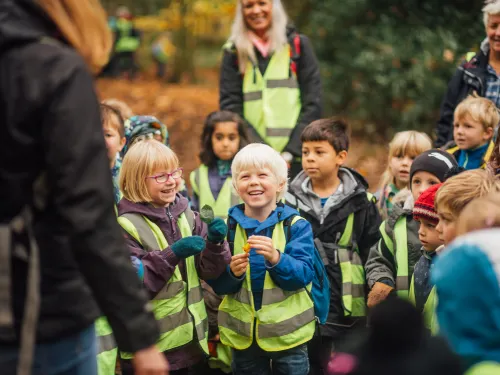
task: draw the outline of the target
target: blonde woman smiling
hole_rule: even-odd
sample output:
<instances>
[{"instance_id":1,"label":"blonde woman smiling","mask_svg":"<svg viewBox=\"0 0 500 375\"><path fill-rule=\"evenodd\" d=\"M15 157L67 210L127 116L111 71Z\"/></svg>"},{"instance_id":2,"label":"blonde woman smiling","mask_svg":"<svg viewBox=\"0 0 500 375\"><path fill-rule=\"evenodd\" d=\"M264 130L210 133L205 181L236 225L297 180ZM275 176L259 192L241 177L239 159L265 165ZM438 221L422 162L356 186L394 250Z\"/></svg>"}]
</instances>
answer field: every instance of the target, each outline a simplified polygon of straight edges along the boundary
<instances>
[{"instance_id":1,"label":"blonde woman smiling","mask_svg":"<svg viewBox=\"0 0 500 375\"><path fill-rule=\"evenodd\" d=\"M301 168L300 162L301 152L300 136L303 129L311 122L321 117L321 81L318 63L308 38L299 34L289 22L281 0L237 0L237 9L231 35L224 48L224 54L221 68L220 89L220 106L222 110L230 110L242 116L248 124L250 133L254 141L267 143L282 155L291 165L292 178Z\"/></svg>"}]
</instances>

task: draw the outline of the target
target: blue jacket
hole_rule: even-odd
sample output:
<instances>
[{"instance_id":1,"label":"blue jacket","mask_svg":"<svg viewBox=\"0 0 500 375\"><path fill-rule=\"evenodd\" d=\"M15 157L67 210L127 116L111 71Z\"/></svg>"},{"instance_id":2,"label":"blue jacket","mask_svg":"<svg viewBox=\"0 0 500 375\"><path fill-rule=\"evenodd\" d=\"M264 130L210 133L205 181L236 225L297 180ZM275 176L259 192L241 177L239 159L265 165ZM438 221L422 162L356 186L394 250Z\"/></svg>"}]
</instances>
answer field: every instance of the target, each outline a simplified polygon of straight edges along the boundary
<instances>
[{"instance_id":1,"label":"blue jacket","mask_svg":"<svg viewBox=\"0 0 500 375\"><path fill-rule=\"evenodd\" d=\"M491 361L500 363L500 255L496 244L500 243L500 229L488 229L475 232L461 237L450 245L437 259L431 275L432 279L436 286L438 295L437 315L441 334L446 337L454 351L461 356L468 368L483 361Z\"/></svg>"},{"instance_id":2,"label":"blue jacket","mask_svg":"<svg viewBox=\"0 0 500 375\"><path fill-rule=\"evenodd\" d=\"M261 306L265 274L267 270L270 276L277 285L284 290L291 291L306 287L312 281L314 273L313 263L314 245L311 225L305 220L298 220L290 229L290 240L281 254L279 262L273 266L265 260L263 256L256 253L252 248L250 252L250 275L255 309L259 310ZM229 214L242 228L246 230L247 236L256 235L262 235L271 238L273 226L278 223L294 215L299 215L297 211L285 205L279 205L264 222L260 223L258 220L246 217L242 209L243 205L239 205L230 209ZM216 293L221 295L237 293L242 286L245 275L239 278L235 277L232 273L228 265L226 271L217 279L209 282Z\"/></svg>"}]
</instances>

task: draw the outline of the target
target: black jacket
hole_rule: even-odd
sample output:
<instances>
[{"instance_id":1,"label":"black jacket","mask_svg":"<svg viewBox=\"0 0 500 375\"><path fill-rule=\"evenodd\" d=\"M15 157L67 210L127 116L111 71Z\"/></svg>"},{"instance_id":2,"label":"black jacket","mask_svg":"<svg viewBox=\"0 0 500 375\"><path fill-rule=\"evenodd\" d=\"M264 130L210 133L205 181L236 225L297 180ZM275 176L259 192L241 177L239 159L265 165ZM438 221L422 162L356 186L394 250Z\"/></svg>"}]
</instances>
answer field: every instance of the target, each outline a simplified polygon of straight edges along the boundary
<instances>
[{"instance_id":1,"label":"black jacket","mask_svg":"<svg viewBox=\"0 0 500 375\"><path fill-rule=\"evenodd\" d=\"M457 105L469 95L475 91L480 96L484 97L486 90L486 83L488 59L488 55L482 49L476 56L469 61L464 63L458 68L449 82L448 89L441 104L440 113L440 117L436 127L437 139L434 146L441 147L453 139L453 126L454 112Z\"/></svg>"},{"instance_id":2,"label":"black jacket","mask_svg":"<svg viewBox=\"0 0 500 375\"><path fill-rule=\"evenodd\" d=\"M158 334L155 320L147 308L147 298L132 265L114 212L113 191L108 159L103 136L98 103L93 87L93 79L81 57L61 40L40 41L43 36L56 37L55 26L48 21L33 0L1 0L0 8L0 222L7 222L32 200L34 180L44 171L46 175L47 200L45 208L36 212L34 225L36 238L40 249L41 277L41 310L37 333L38 342L57 340L85 329L101 314L99 307L108 318L120 349L134 352L154 344ZM22 317L27 263L16 258L12 260L14 312L17 328Z\"/></svg>"},{"instance_id":3,"label":"black jacket","mask_svg":"<svg viewBox=\"0 0 500 375\"><path fill-rule=\"evenodd\" d=\"M300 136L305 127L313 121L321 118L322 112L321 104L322 100L321 76L318 63L310 42L306 36L300 34L301 50L300 57L297 62L297 77L301 95L301 101L302 107L297 124L290 136L289 142L283 151L286 151L297 157L301 157L301 145ZM220 106L221 110L228 110L236 113L243 117L243 78L239 71L236 51L231 51L225 50L221 66L220 79ZM272 56L264 58L255 47L255 52L258 59L258 67L263 76ZM251 126L248 131L256 141L261 141L260 137ZM288 27L288 34L289 40L295 31L292 27Z\"/></svg>"},{"instance_id":4,"label":"black jacket","mask_svg":"<svg viewBox=\"0 0 500 375\"><path fill-rule=\"evenodd\" d=\"M311 223L315 240L319 239L322 243L337 243L344 231L350 214L354 212L353 239L357 244L363 266L367 260L370 249L380 238L379 228L381 220L376 204L368 199L367 194L368 185L362 176L353 170L342 167L339 172L339 176L343 184L343 192L336 203L329 204L329 200L322 209L320 199L308 186L308 179L304 172L300 173L291 184L289 191L285 196L286 204L298 209L301 216ZM329 263L326 267L330 282L331 293L329 314L326 325L320 326L321 335L337 338L342 335L344 331L355 324L358 319L345 317L342 305L342 276L340 267L332 250L327 253Z\"/></svg>"}]
</instances>

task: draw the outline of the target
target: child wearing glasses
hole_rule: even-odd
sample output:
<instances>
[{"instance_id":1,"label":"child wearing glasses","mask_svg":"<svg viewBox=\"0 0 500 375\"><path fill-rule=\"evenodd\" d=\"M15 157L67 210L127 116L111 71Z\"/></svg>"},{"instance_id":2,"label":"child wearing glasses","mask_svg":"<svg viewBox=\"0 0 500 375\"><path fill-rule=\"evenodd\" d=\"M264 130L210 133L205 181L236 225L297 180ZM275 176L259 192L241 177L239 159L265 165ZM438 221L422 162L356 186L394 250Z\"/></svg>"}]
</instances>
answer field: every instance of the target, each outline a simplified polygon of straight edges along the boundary
<instances>
[{"instance_id":1,"label":"child wearing glasses","mask_svg":"<svg viewBox=\"0 0 500 375\"><path fill-rule=\"evenodd\" d=\"M208 321L200 280L214 279L224 272L231 259L229 248L224 239L227 231L226 225L222 219L216 219L207 225L201 221L199 214L191 210L186 198L176 192L182 176L182 169L174 152L165 145L152 139L139 142L129 149L124 158L120 175L120 187L123 193L123 197L118 206L119 222L126 232L126 240L132 256L136 256L142 263L144 286L150 296L153 308L161 333L156 345L165 355L170 365L170 372L176 374L187 374L189 368L198 366L208 354ZM133 374L133 369L131 364L132 354L121 352L122 370L123 375Z\"/></svg>"}]
</instances>

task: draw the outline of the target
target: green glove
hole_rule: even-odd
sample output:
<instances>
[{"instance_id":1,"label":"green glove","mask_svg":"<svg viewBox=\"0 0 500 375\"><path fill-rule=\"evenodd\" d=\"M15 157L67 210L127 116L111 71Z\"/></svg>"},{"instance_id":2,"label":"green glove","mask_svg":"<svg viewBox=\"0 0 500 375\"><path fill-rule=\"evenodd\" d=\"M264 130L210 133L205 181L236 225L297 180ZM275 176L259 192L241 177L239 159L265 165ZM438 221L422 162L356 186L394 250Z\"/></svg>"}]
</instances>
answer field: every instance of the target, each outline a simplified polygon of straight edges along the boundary
<instances>
[{"instance_id":1,"label":"green glove","mask_svg":"<svg viewBox=\"0 0 500 375\"><path fill-rule=\"evenodd\" d=\"M205 248L205 240L200 236L192 236L183 238L171 245L171 249L177 257L182 258L187 258L191 256L196 255L202 252Z\"/></svg>"},{"instance_id":2,"label":"green glove","mask_svg":"<svg viewBox=\"0 0 500 375\"><path fill-rule=\"evenodd\" d=\"M207 236L209 241L215 244L222 242L225 238L227 231L227 226L225 222L220 218L216 218L208 224L208 234Z\"/></svg>"}]
</instances>

